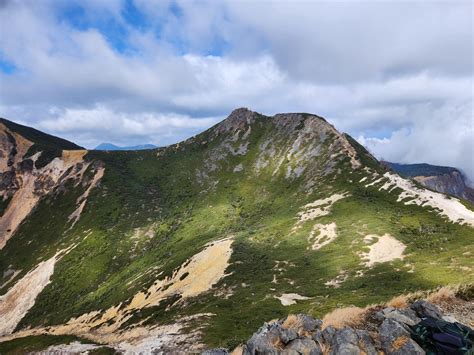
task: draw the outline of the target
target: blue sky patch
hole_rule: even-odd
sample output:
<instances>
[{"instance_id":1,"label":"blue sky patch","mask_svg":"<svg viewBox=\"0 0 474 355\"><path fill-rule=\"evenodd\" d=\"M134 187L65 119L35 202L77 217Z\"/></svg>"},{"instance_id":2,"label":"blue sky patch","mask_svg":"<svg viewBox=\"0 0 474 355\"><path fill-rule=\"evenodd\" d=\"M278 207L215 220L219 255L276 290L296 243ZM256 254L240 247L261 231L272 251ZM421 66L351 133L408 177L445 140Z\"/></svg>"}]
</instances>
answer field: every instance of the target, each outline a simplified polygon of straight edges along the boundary
<instances>
[{"instance_id":1,"label":"blue sky patch","mask_svg":"<svg viewBox=\"0 0 474 355\"><path fill-rule=\"evenodd\" d=\"M16 65L12 62L5 59L0 55L0 71L6 74L12 74L17 71L17 69Z\"/></svg>"}]
</instances>

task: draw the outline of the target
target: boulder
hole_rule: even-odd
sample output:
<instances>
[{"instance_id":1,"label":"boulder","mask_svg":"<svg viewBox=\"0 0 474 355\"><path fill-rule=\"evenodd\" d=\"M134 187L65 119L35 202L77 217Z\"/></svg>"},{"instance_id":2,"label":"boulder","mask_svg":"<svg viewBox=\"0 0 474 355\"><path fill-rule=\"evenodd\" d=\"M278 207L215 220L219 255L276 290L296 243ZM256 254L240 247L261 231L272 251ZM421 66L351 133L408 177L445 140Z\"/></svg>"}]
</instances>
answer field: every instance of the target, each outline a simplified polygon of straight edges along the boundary
<instances>
[{"instance_id":1,"label":"boulder","mask_svg":"<svg viewBox=\"0 0 474 355\"><path fill-rule=\"evenodd\" d=\"M333 337L336 332L336 330L334 327L330 326L327 326L322 332L322 337L325 343L330 344L331 344L332 340Z\"/></svg>"},{"instance_id":2,"label":"boulder","mask_svg":"<svg viewBox=\"0 0 474 355\"><path fill-rule=\"evenodd\" d=\"M378 354L374 345L374 344L373 340L368 331L364 330L356 330L356 332L358 339L358 344L363 353L367 354L368 355L376 355Z\"/></svg>"},{"instance_id":3,"label":"boulder","mask_svg":"<svg viewBox=\"0 0 474 355\"><path fill-rule=\"evenodd\" d=\"M293 340L284 348L285 352L289 350L297 352L298 354L302 354L306 355L322 353L322 352L318 344L315 343L312 339L306 338L299 338L294 340Z\"/></svg>"},{"instance_id":4,"label":"boulder","mask_svg":"<svg viewBox=\"0 0 474 355\"><path fill-rule=\"evenodd\" d=\"M360 355L361 353L360 349L358 345L358 337L355 331L352 328L346 327L336 331L332 339L330 350L330 355Z\"/></svg>"},{"instance_id":5,"label":"boulder","mask_svg":"<svg viewBox=\"0 0 474 355\"><path fill-rule=\"evenodd\" d=\"M323 337L322 331L319 329L313 333L312 339L316 342L316 343L321 344L325 343L325 341Z\"/></svg>"},{"instance_id":6,"label":"boulder","mask_svg":"<svg viewBox=\"0 0 474 355\"><path fill-rule=\"evenodd\" d=\"M393 319L388 318L384 320L379 330L380 339L382 348L387 355L401 355L405 354L424 355L425 351L413 340L410 338L410 334L407 327L404 324L400 323Z\"/></svg>"},{"instance_id":7,"label":"boulder","mask_svg":"<svg viewBox=\"0 0 474 355\"><path fill-rule=\"evenodd\" d=\"M281 341L280 336L282 328L277 322L272 324L266 324L259 329L247 342L243 348L243 354L250 354L252 355L260 353L276 353L280 350L278 346L280 345Z\"/></svg>"},{"instance_id":8,"label":"boulder","mask_svg":"<svg viewBox=\"0 0 474 355\"><path fill-rule=\"evenodd\" d=\"M322 320L311 318L313 317L301 314L297 316L301 319L303 330L310 333L314 332L315 330L320 328L322 324Z\"/></svg>"},{"instance_id":9,"label":"boulder","mask_svg":"<svg viewBox=\"0 0 474 355\"><path fill-rule=\"evenodd\" d=\"M22 160L18 165L19 170L24 173L25 172L32 172L34 167L34 163L32 159L24 159L26 160Z\"/></svg>"},{"instance_id":10,"label":"boulder","mask_svg":"<svg viewBox=\"0 0 474 355\"><path fill-rule=\"evenodd\" d=\"M286 344L295 339L298 337L298 334L296 330L294 329L281 329L280 332L280 338L283 343Z\"/></svg>"},{"instance_id":11,"label":"boulder","mask_svg":"<svg viewBox=\"0 0 474 355\"><path fill-rule=\"evenodd\" d=\"M417 315L421 318L422 317L429 317L438 319L442 319L443 315L440 309L436 306L435 305L424 300L418 300L411 305L410 308L415 311Z\"/></svg>"},{"instance_id":12,"label":"boulder","mask_svg":"<svg viewBox=\"0 0 474 355\"><path fill-rule=\"evenodd\" d=\"M393 319L398 322L411 326L416 324L422 320L417 316L415 311L411 309L396 309L389 307L382 310L381 312L385 320L386 319Z\"/></svg>"}]
</instances>

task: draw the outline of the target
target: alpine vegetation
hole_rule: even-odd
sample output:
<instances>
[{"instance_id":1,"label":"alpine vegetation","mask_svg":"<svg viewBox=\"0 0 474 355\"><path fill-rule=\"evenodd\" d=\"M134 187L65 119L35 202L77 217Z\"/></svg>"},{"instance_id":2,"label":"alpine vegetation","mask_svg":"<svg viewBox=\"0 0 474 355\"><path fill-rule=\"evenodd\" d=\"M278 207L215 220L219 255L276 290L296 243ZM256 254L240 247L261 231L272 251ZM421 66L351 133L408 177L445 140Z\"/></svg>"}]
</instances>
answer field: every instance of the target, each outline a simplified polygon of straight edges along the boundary
<instances>
[{"instance_id":1,"label":"alpine vegetation","mask_svg":"<svg viewBox=\"0 0 474 355\"><path fill-rule=\"evenodd\" d=\"M70 352L105 350L134 353L202 350L221 347L254 353L268 337L268 331L280 332L265 349L307 351L308 346L336 354L363 342L365 351L420 351L420 346L410 336L405 324L419 320L428 304L408 303L398 309L381 306L374 310L369 305L384 304L396 296L474 282L474 207L469 201L430 190L389 170L349 135L341 133L321 117L306 113L286 113L269 117L240 107L215 126L178 144L146 150L87 150L67 141L1 118L0 125L0 320L0 353L33 351ZM329 321L340 310L348 307L373 316L374 329Z\"/></svg>"}]
</instances>

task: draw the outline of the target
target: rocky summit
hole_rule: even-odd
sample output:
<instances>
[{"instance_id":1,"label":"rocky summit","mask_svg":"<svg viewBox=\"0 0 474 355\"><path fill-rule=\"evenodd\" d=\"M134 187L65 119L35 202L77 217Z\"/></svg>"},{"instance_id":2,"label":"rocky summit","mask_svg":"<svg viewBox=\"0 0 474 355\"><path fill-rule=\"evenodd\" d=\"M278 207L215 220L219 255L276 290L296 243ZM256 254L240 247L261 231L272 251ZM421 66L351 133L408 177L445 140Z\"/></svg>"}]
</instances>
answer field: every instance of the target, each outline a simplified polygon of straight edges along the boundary
<instances>
[{"instance_id":1,"label":"rocky summit","mask_svg":"<svg viewBox=\"0 0 474 355\"><path fill-rule=\"evenodd\" d=\"M471 285L474 281L474 207L468 201L427 189L389 170L347 134L340 133L322 117L305 113L278 114L270 117L240 107L215 126L180 143L161 148L132 151L86 150L75 144L1 118L0 123L0 320L0 353L41 351L58 352L106 351L125 353L142 353L178 351L195 352L218 348L233 349L242 344L249 352L260 344L277 341L280 349L324 351L323 346L339 354L364 345L364 352L384 350L396 334L405 335L405 326L384 319L371 331L379 333L379 344L362 328L322 325L316 320L350 306L360 310L371 304L382 304L401 294L424 292L452 285ZM398 318L416 319L412 308L395 312ZM252 337L255 330L272 319L281 319L267 325ZM397 345L418 349L412 341ZM380 320L393 311L381 309ZM302 325L295 330L287 324L292 322Z\"/></svg>"}]
</instances>

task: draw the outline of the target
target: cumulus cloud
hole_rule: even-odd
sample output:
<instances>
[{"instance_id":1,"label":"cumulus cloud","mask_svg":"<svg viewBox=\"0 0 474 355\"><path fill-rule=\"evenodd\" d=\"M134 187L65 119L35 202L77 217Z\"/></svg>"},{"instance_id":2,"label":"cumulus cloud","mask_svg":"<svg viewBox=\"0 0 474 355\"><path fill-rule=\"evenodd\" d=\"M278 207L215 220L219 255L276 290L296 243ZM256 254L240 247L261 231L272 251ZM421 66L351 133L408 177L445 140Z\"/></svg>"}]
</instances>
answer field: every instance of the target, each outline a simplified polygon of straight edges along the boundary
<instances>
[{"instance_id":1,"label":"cumulus cloud","mask_svg":"<svg viewBox=\"0 0 474 355\"><path fill-rule=\"evenodd\" d=\"M350 133L380 157L401 162L423 162L458 166L474 180L473 143L473 64L472 3L468 1L405 2L268 2L157 0L107 0L74 2L9 0L0 3L0 115L64 137L91 148L104 140L119 144L154 143L160 145L176 142L205 129L224 117L234 108L244 106L268 114L280 112L313 112L325 117L339 129Z\"/></svg>"},{"instance_id":2,"label":"cumulus cloud","mask_svg":"<svg viewBox=\"0 0 474 355\"><path fill-rule=\"evenodd\" d=\"M70 137L80 141L87 146L92 146L98 144L97 135L101 136L123 145L132 144L141 144L144 140L163 145L173 143L179 140L183 140L217 123L220 119L215 117L201 118L196 119L185 115L169 114L157 114L153 112L145 112L134 115L112 111L108 108L100 106L92 109L79 109L51 110L52 117L41 121L37 127L47 131L53 131L64 137Z\"/></svg>"},{"instance_id":3,"label":"cumulus cloud","mask_svg":"<svg viewBox=\"0 0 474 355\"><path fill-rule=\"evenodd\" d=\"M360 136L358 140L379 156L386 160L404 163L420 163L428 161L433 164L459 167L469 179L469 183L473 186L474 166L474 134L472 113L473 109L472 103L459 103L458 107L445 105L434 110L429 105L417 107L416 115L421 118L408 128L401 128L395 131L388 137L382 139ZM420 158L420 151L423 154ZM423 121L422 117L426 117Z\"/></svg>"}]
</instances>

